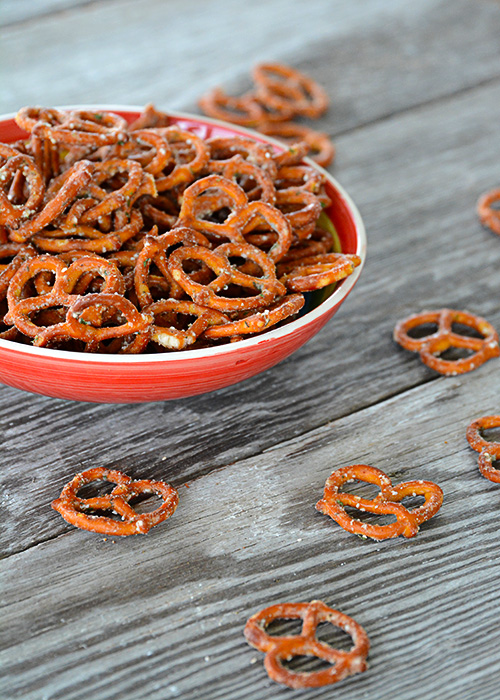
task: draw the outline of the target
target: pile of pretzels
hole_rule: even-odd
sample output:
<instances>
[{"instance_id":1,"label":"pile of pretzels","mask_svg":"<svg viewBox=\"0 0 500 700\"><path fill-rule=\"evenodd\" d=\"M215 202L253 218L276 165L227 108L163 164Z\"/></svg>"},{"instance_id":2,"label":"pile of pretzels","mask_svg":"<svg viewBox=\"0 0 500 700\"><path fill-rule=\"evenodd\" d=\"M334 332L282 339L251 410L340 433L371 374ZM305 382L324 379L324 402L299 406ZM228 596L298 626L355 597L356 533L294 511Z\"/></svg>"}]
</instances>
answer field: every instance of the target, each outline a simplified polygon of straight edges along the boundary
<instances>
[{"instance_id":1,"label":"pile of pretzels","mask_svg":"<svg viewBox=\"0 0 500 700\"><path fill-rule=\"evenodd\" d=\"M46 347L100 353L132 353L173 351L238 341L295 317L304 304L304 293L331 285L351 274L361 261L357 255L339 252L330 228L320 225L323 210L330 205L321 171L303 161L309 147L303 141L282 150L245 136L203 138L190 127L182 128L167 115L150 105L130 124L122 116L104 111L24 107L15 117L26 137L14 143L0 145L0 338Z\"/></svg>"}]
</instances>

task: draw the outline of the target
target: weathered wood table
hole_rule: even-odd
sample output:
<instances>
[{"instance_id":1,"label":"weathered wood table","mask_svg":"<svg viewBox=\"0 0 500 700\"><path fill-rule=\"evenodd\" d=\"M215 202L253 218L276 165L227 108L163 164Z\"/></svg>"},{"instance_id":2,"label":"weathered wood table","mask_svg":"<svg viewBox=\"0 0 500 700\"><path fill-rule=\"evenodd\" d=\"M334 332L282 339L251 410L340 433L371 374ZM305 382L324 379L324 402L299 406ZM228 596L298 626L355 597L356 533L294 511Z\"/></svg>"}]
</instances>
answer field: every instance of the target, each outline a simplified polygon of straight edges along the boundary
<instances>
[{"instance_id":1,"label":"weathered wood table","mask_svg":"<svg viewBox=\"0 0 500 700\"><path fill-rule=\"evenodd\" d=\"M262 664L263 655L246 644L241 633L248 616L274 602L320 600L356 618L372 640L368 671L334 686L303 693L307 698L484 700L500 698L499 549L500 487L482 478L464 432L472 419L500 411L500 359L492 360L470 374L449 378L438 376L391 341L395 321L419 310L446 306L476 312L500 328L500 239L479 225L474 206L480 193L500 184L500 3L496 0L371 0L255 0L249 3L193 0L148 1L2 0L0 112L12 112L24 104L155 103L162 108L196 111L196 97L217 83L236 91L246 87L249 68L259 60L282 60L308 72L326 87L333 103L318 125L334 137L338 153L331 171L357 202L368 230L368 263L354 292L323 331L291 358L260 376L216 393L177 401L139 405L93 405L45 398L2 386L0 392L2 471L2 698L29 700L255 699L292 697L293 691L270 682ZM313 508L332 469L361 461L382 468L397 482L414 478L435 480L446 493L442 510L413 538L377 542L352 536ZM180 505L173 518L144 537L107 538L71 528L49 505L74 473L97 465L122 469L135 477L164 479L180 489Z\"/></svg>"}]
</instances>

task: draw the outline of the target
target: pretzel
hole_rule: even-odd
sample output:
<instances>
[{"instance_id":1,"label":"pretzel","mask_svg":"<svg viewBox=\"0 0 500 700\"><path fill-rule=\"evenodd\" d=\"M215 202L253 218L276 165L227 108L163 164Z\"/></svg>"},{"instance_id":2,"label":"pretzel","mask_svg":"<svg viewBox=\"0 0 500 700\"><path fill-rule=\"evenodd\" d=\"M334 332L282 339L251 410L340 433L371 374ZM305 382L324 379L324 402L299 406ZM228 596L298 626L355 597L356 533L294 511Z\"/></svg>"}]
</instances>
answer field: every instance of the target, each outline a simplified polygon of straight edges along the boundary
<instances>
[{"instance_id":1,"label":"pretzel","mask_svg":"<svg viewBox=\"0 0 500 700\"><path fill-rule=\"evenodd\" d=\"M500 483L500 469L493 467L493 462L500 460L500 442L489 441L484 438L480 431L500 427L500 415L493 415L491 416L485 416L475 420L468 426L466 434L467 439L471 447L480 454L479 461L479 468L482 475L491 481L496 483Z\"/></svg>"},{"instance_id":2,"label":"pretzel","mask_svg":"<svg viewBox=\"0 0 500 700\"><path fill-rule=\"evenodd\" d=\"M34 107L24 107L16 114L16 121L19 126L31 133L36 126L36 135L53 143L60 143L66 145L84 145L96 148L128 139L127 124L124 118L110 112L106 112L87 110L69 110L65 111Z\"/></svg>"},{"instance_id":3,"label":"pretzel","mask_svg":"<svg viewBox=\"0 0 500 700\"><path fill-rule=\"evenodd\" d=\"M71 168L65 175L65 181L55 196L47 202L42 210L33 218L27 221L16 229L11 232L11 239L16 242L24 242L43 229L58 217L61 213L75 198L79 193L89 182L92 176L93 165L88 161L83 160Z\"/></svg>"},{"instance_id":4,"label":"pretzel","mask_svg":"<svg viewBox=\"0 0 500 700\"><path fill-rule=\"evenodd\" d=\"M229 321L228 317L214 309L199 305L189 300L162 299L145 308L144 311L153 315L155 320L152 327L151 336L152 341L168 349L179 350L194 344L198 338L211 326L223 324ZM184 329L179 329L172 325L179 314L196 317L194 321ZM168 325L159 325L156 321L156 317L167 314L168 320Z\"/></svg>"},{"instance_id":5,"label":"pretzel","mask_svg":"<svg viewBox=\"0 0 500 700\"><path fill-rule=\"evenodd\" d=\"M402 535L407 538L415 537L421 523L431 518L442 507L443 493L440 487L429 481L408 481L393 487L388 475L378 469L364 464L357 464L335 470L326 481L323 498L316 505L316 509L335 520L341 527L352 533L378 540L382 540ZM381 491L373 500L340 491L343 485L355 480L378 485ZM396 516L396 522L385 525L365 523L348 515L344 507L347 506L365 512L381 514L390 514ZM406 497L419 495L426 499L421 506L409 510L399 502Z\"/></svg>"},{"instance_id":6,"label":"pretzel","mask_svg":"<svg viewBox=\"0 0 500 700\"><path fill-rule=\"evenodd\" d=\"M352 274L355 268L361 264L361 258L353 254L324 253L312 256L299 258L290 262L282 263L278 266L278 275L281 282L291 291L302 292L313 291L334 283Z\"/></svg>"},{"instance_id":7,"label":"pretzel","mask_svg":"<svg viewBox=\"0 0 500 700\"><path fill-rule=\"evenodd\" d=\"M63 489L59 498L52 502L52 507L60 513L65 520L78 528L113 536L126 536L136 534L146 534L151 528L170 517L174 512L178 503L178 493L173 487L161 481L135 480L120 471L97 467L78 474ZM160 507L150 512L139 514L129 504L129 500L144 494L156 494L164 501ZM106 481L116 484L111 493L91 498L80 498L77 494L81 488L95 481ZM91 511L110 511L122 517L121 521L102 515L94 515Z\"/></svg>"},{"instance_id":8,"label":"pretzel","mask_svg":"<svg viewBox=\"0 0 500 700\"><path fill-rule=\"evenodd\" d=\"M203 235L192 229L179 227L160 236L147 236L142 249L136 259L134 274L134 285L139 304L143 308L153 303L154 299L150 289L151 283L162 286L171 298L179 298L184 294L184 290L176 283L168 270L168 257L172 248L180 244L191 246L209 247L209 241ZM161 279L157 276L151 280L150 268L153 261L161 274ZM188 272L188 276L198 282L202 281L199 277Z\"/></svg>"},{"instance_id":9,"label":"pretzel","mask_svg":"<svg viewBox=\"0 0 500 700\"><path fill-rule=\"evenodd\" d=\"M264 663L267 672L271 679L295 689L319 687L338 682L349 676L366 670L366 660L370 646L368 637L365 631L355 620L344 614L327 606L321 601L314 600L308 603L288 603L273 605L251 616L244 629L244 634L249 644L261 651L266 652ZM316 630L319 624L328 622L349 634L353 641L353 646L348 652L336 649L316 638ZM284 666L283 662L299 656L315 657L333 665L329 668L314 672L292 671ZM266 629L272 622L282 619L302 619L302 629L300 635L286 636L274 636L267 634Z\"/></svg>"},{"instance_id":10,"label":"pretzel","mask_svg":"<svg viewBox=\"0 0 500 700\"><path fill-rule=\"evenodd\" d=\"M291 122L277 123L267 122L259 125L259 132L276 138L292 145L293 150L298 151L300 142L304 142L308 147L309 152L309 157L319 165L323 167L328 167L335 157L335 148L331 142L327 134L314 130L309 127ZM274 158L279 165L290 164L284 160L290 160L286 153L281 156Z\"/></svg>"},{"instance_id":11,"label":"pretzel","mask_svg":"<svg viewBox=\"0 0 500 700\"><path fill-rule=\"evenodd\" d=\"M307 238L312 234L316 227L317 221L322 211L322 207L320 201L313 193L306 190L299 189L295 190L287 189L289 190L278 190L276 194L276 206L284 213L292 228L293 232L298 240L303 240Z\"/></svg>"},{"instance_id":12,"label":"pretzel","mask_svg":"<svg viewBox=\"0 0 500 700\"><path fill-rule=\"evenodd\" d=\"M260 308L274 301L276 297L286 295L286 288L276 279L274 265L268 256L253 245L227 243L219 246L214 251L198 246L186 246L173 251L168 259L168 270L174 279L196 303L210 307L222 312L237 311ZM217 276L209 283L205 285L190 278L183 268L183 262L192 260L203 262ZM254 263L260 268L263 274L258 277L239 271L229 260L230 256L241 257ZM219 294L230 284L259 293L251 296L233 297L226 297Z\"/></svg>"},{"instance_id":13,"label":"pretzel","mask_svg":"<svg viewBox=\"0 0 500 700\"><path fill-rule=\"evenodd\" d=\"M246 191L248 199L254 198L267 203L274 204L276 197L276 191L272 178L267 171L249 161L244 159L240 154L238 154L227 160L212 160L208 162L207 169L212 173L221 175L225 178L236 182L243 188L242 180L250 181L255 183L255 187L250 192Z\"/></svg>"},{"instance_id":14,"label":"pretzel","mask_svg":"<svg viewBox=\"0 0 500 700\"><path fill-rule=\"evenodd\" d=\"M420 353L420 358L425 364L441 374L451 376L471 371L490 359L500 355L498 335L492 325L483 318L468 312L449 309L436 310L413 315L397 324L394 330L394 340L407 350ZM450 348L460 348L473 351L469 357L454 360L444 360L439 356ZM413 329L426 324L437 324L437 331L422 338L411 337L408 332ZM482 338L460 335L452 331L452 323L462 324L472 328L482 335Z\"/></svg>"},{"instance_id":15,"label":"pretzel","mask_svg":"<svg viewBox=\"0 0 500 700\"><path fill-rule=\"evenodd\" d=\"M268 172L273 179L276 177L277 171L276 163L274 161L274 153L272 147L268 144L259 142L247 137L212 137L207 140L211 160L228 160L232 158L236 155L240 155L244 159Z\"/></svg>"},{"instance_id":16,"label":"pretzel","mask_svg":"<svg viewBox=\"0 0 500 700\"><path fill-rule=\"evenodd\" d=\"M253 94L247 94L240 97L233 97L228 95L219 87L215 87L199 99L198 104L205 114L214 118L247 127L257 127L262 120L265 119L265 111L261 104L255 99Z\"/></svg>"},{"instance_id":17,"label":"pretzel","mask_svg":"<svg viewBox=\"0 0 500 700\"><path fill-rule=\"evenodd\" d=\"M177 125L158 129L158 133L166 140L173 155L173 169L168 173L158 174L155 182L157 191L162 192L182 184L188 184L194 181L197 176L205 167L209 159L209 148L202 138L191 132L182 130ZM180 145L188 148L189 153L181 152Z\"/></svg>"},{"instance_id":18,"label":"pretzel","mask_svg":"<svg viewBox=\"0 0 500 700\"><path fill-rule=\"evenodd\" d=\"M144 310L141 314L130 300L116 293L101 293L83 295L70 304L67 310L65 321L48 327L38 332L34 338L34 346L43 346L54 340L71 338L89 343L94 343L130 335L140 335L139 349L143 349L149 340L153 318ZM107 317L116 316L119 320L117 325L100 327L100 323L90 319L87 311L96 312L105 313Z\"/></svg>"},{"instance_id":19,"label":"pretzel","mask_svg":"<svg viewBox=\"0 0 500 700\"><path fill-rule=\"evenodd\" d=\"M496 188L481 196L477 204L477 211L482 225L487 227L500 236L500 210L492 207L494 203L500 202L500 188Z\"/></svg>"},{"instance_id":20,"label":"pretzel","mask_svg":"<svg viewBox=\"0 0 500 700\"><path fill-rule=\"evenodd\" d=\"M0 169L0 225L5 225L11 228L19 226L22 221L28 218L38 211L42 204L45 191L45 187L42 176L31 157L20 153L12 148L0 143L0 158L5 159L5 163ZM26 184L30 190L27 198L23 195ZM4 189L11 182L11 192L6 194Z\"/></svg>"},{"instance_id":21,"label":"pretzel","mask_svg":"<svg viewBox=\"0 0 500 700\"><path fill-rule=\"evenodd\" d=\"M300 294L294 294L286 296L263 310L244 317L238 320L234 321L219 322L213 325L204 332L204 337L212 339L240 336L244 336L250 334L254 334L265 331L285 319L298 313L304 304L304 297Z\"/></svg>"},{"instance_id":22,"label":"pretzel","mask_svg":"<svg viewBox=\"0 0 500 700\"><path fill-rule=\"evenodd\" d=\"M256 93L258 98L275 110L289 110L297 116L303 116L315 119L325 112L328 107L328 98L323 88L315 81L298 70L280 63L262 63L255 66L252 72L253 79L256 84Z\"/></svg>"},{"instance_id":23,"label":"pretzel","mask_svg":"<svg viewBox=\"0 0 500 700\"><path fill-rule=\"evenodd\" d=\"M39 250L49 253L61 253L77 251L86 251L98 254L103 254L120 250L124 243L140 232L143 222L142 216L138 210L132 210L129 216L116 216L115 221L117 228L113 229L107 233L103 233L92 226L75 223L62 223L60 228L46 229L33 237L31 241Z\"/></svg>"},{"instance_id":24,"label":"pretzel","mask_svg":"<svg viewBox=\"0 0 500 700\"><path fill-rule=\"evenodd\" d=\"M49 332L47 328L43 329L30 319L33 314L42 310L57 307L67 308L80 299L80 295L74 293L74 287L83 274L90 272L95 276L100 276L104 280L102 291L106 293L122 294L124 290L124 282L121 274L113 263L96 256L87 256L77 259L67 267L63 261L53 256L46 255L30 258L20 266L11 279L7 295L9 311L5 318L6 322L16 326L18 330L29 337L44 337ZM54 276L54 282L50 290L44 289L42 294L38 296L25 296L29 284L41 273L48 273ZM91 314L87 314L83 319L89 321Z\"/></svg>"}]
</instances>

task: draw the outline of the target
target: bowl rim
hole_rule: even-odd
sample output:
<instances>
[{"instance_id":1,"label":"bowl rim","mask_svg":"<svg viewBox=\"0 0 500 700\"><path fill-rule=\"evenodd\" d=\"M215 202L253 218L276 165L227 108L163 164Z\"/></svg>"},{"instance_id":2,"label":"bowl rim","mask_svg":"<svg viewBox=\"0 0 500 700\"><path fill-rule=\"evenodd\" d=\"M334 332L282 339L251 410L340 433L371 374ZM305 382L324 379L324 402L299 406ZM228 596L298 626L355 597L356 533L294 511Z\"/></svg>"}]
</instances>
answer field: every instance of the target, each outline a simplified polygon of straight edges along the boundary
<instances>
[{"instance_id":1,"label":"bowl rim","mask_svg":"<svg viewBox=\"0 0 500 700\"><path fill-rule=\"evenodd\" d=\"M181 350L155 354L122 354L112 355L63 350L26 345L0 338L0 349L68 362L79 362L115 364L135 364L165 362L175 362L229 354L264 343L279 339L317 320L347 297L360 275L366 259L366 230L361 216L351 197L331 174L309 158L303 159L321 172L340 195L351 215L356 231L357 242L356 253L361 259L361 263L350 276L343 279L331 295L316 307L299 318L278 328L231 343L214 347L190 350ZM173 118L209 124L233 131L269 143L280 150L284 150L283 143L273 138L250 129L224 121L180 111L166 109L166 114ZM91 109L120 112L142 112L145 106L123 105L86 104L57 106L56 109ZM0 114L0 122L14 119L17 113Z\"/></svg>"}]
</instances>

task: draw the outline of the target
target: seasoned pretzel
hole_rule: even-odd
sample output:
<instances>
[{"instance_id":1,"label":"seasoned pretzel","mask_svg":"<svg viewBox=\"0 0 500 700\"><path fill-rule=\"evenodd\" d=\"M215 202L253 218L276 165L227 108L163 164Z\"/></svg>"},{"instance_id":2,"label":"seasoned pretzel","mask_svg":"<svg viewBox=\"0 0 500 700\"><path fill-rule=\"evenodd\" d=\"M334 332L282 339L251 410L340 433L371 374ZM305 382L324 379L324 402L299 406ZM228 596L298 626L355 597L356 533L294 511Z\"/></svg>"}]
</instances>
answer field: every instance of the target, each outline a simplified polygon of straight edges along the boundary
<instances>
[{"instance_id":1,"label":"seasoned pretzel","mask_svg":"<svg viewBox=\"0 0 500 700\"><path fill-rule=\"evenodd\" d=\"M61 143L65 145L80 145L91 146L96 148L115 143L120 140L124 141L128 138L126 120L119 116L110 112L106 112L86 110L73 110L63 111L59 110L33 107L24 107L16 114L16 121L20 127L31 133L36 128L36 135L53 143Z\"/></svg>"},{"instance_id":2,"label":"seasoned pretzel","mask_svg":"<svg viewBox=\"0 0 500 700\"><path fill-rule=\"evenodd\" d=\"M347 531L377 540L392 538L401 535L409 539L418 533L419 525L433 516L442 505L443 493L439 486L429 481L410 481L393 486L388 476L379 469L364 464L357 464L335 470L326 481L323 498L316 505L316 509L332 518ZM348 515L344 506L354 508L360 511L381 514L390 514L396 516L396 521L387 525L380 525L365 523ZM381 492L373 499L368 499L339 490L343 485L356 480L378 485ZM399 502L406 497L419 495L426 499L421 506L409 510Z\"/></svg>"},{"instance_id":3,"label":"seasoned pretzel","mask_svg":"<svg viewBox=\"0 0 500 700\"><path fill-rule=\"evenodd\" d=\"M331 142L327 134L313 130L309 127L291 122L275 123L270 122L260 124L259 129L263 134L274 137L287 143L291 144L293 151L300 150L300 142L304 142L308 147L309 153L309 157L319 165L323 167L328 167L335 157L335 148ZM286 153L275 156L275 161L280 165L290 164L290 154ZM308 154L302 153L301 157Z\"/></svg>"},{"instance_id":4,"label":"seasoned pretzel","mask_svg":"<svg viewBox=\"0 0 500 700\"><path fill-rule=\"evenodd\" d=\"M428 366L441 374L452 376L471 371L490 359L500 355L498 335L492 325L483 318L469 312L449 309L442 309L437 311L423 312L412 316L398 323L394 330L394 340L407 350L420 353L421 360ZM450 348L459 348L473 351L469 357L454 360L444 360L439 356ZM422 338L411 337L408 332L414 329L427 324L437 324L437 331ZM452 331L452 323L462 324L470 327L482 335L482 338L460 335Z\"/></svg>"},{"instance_id":5,"label":"seasoned pretzel","mask_svg":"<svg viewBox=\"0 0 500 700\"><path fill-rule=\"evenodd\" d=\"M244 183L242 183L242 179L255 183L254 189L249 192L245 190L248 198L257 199L274 205L276 198L276 191L272 178L267 171L236 154L236 155L227 160L213 160L208 162L207 169L212 173L216 173L236 182L244 189Z\"/></svg>"},{"instance_id":6,"label":"seasoned pretzel","mask_svg":"<svg viewBox=\"0 0 500 700\"><path fill-rule=\"evenodd\" d=\"M299 189L294 191L290 189L276 192L276 206L284 213L290 224L294 233L298 240L303 240L311 236L316 227L317 222L322 210L321 204L318 198L311 192Z\"/></svg>"},{"instance_id":7,"label":"seasoned pretzel","mask_svg":"<svg viewBox=\"0 0 500 700\"><path fill-rule=\"evenodd\" d=\"M203 235L192 229L180 227L159 236L147 236L142 249L136 259L134 274L134 285L139 304L143 308L152 304L154 300L150 288L152 281L155 286L162 285L171 298L180 298L185 292L175 281L168 270L168 257L170 252L175 246L182 245L209 247L209 241ZM161 274L161 281L156 278L151 280L150 268L153 261ZM195 274L188 273L191 278L200 281Z\"/></svg>"},{"instance_id":8,"label":"seasoned pretzel","mask_svg":"<svg viewBox=\"0 0 500 700\"><path fill-rule=\"evenodd\" d=\"M140 313L132 302L118 293L100 293L83 295L70 304L67 310L65 321L39 330L34 338L33 345L42 346L46 345L54 340L70 338L88 343L94 343L130 335L140 335L141 339L138 347L143 348L149 342L153 317L144 311ZM119 319L117 325L100 327L99 321L93 321L97 312L105 313L108 318L115 316Z\"/></svg>"},{"instance_id":9,"label":"seasoned pretzel","mask_svg":"<svg viewBox=\"0 0 500 700\"><path fill-rule=\"evenodd\" d=\"M289 290L299 292L313 291L334 283L352 274L355 268L361 264L361 258L354 254L325 253L312 256L299 258L290 262L282 263L278 266L278 275L280 280Z\"/></svg>"},{"instance_id":10,"label":"seasoned pretzel","mask_svg":"<svg viewBox=\"0 0 500 700\"><path fill-rule=\"evenodd\" d=\"M274 266L270 258L253 245L228 243L221 245L214 251L198 246L186 246L173 251L168 259L168 270L174 279L196 303L224 312L261 308L271 303L278 297L286 295L286 288L276 279ZM202 261L216 276L209 284L202 284L192 279L183 267L184 261ZM230 262L229 257L239 257L251 262L261 268L262 276L257 277L240 271ZM250 296L234 297L226 297L219 294L231 284L257 293Z\"/></svg>"},{"instance_id":11,"label":"seasoned pretzel","mask_svg":"<svg viewBox=\"0 0 500 700\"><path fill-rule=\"evenodd\" d=\"M199 305L189 300L162 299L145 308L144 311L154 316L155 321L152 327L151 340L165 348L173 350L180 350L194 344L203 333L212 326L223 324L229 321L228 317L214 309ZM176 328L173 324L178 315L194 316L195 320L185 328ZM169 319L168 325L159 325L156 321L158 317L164 315Z\"/></svg>"},{"instance_id":12,"label":"seasoned pretzel","mask_svg":"<svg viewBox=\"0 0 500 700\"><path fill-rule=\"evenodd\" d=\"M5 225L11 228L19 226L22 222L35 214L42 204L45 191L45 186L41 174L30 156L22 154L10 147L0 144L0 158L5 159L5 163L0 169L0 225ZM27 197L23 196L26 185L30 189ZM11 182L11 191L6 193L5 190Z\"/></svg>"},{"instance_id":13,"label":"seasoned pretzel","mask_svg":"<svg viewBox=\"0 0 500 700\"><path fill-rule=\"evenodd\" d=\"M467 439L471 447L476 451L480 453L479 462L479 468L482 475L491 481L496 483L500 483L500 469L493 467L493 462L500 460L500 442L490 441L486 440L482 434L483 430L500 427L500 415L491 415L482 417L474 421L468 426L466 434Z\"/></svg>"},{"instance_id":14,"label":"seasoned pretzel","mask_svg":"<svg viewBox=\"0 0 500 700\"><path fill-rule=\"evenodd\" d=\"M105 233L91 226L77 223L62 223L60 228L46 229L38 235L33 236L32 241L41 251L51 253L62 253L76 251L86 251L98 254L117 251L122 247L124 243L140 232L143 222L142 216L138 210L132 210L129 217L117 217L115 221L117 228Z\"/></svg>"},{"instance_id":15,"label":"seasoned pretzel","mask_svg":"<svg viewBox=\"0 0 500 700\"><path fill-rule=\"evenodd\" d=\"M258 97L276 111L289 110L296 115L315 119L322 115L328 107L328 96L322 87L315 81L296 69L280 63L262 63L255 66L252 72L252 76L257 87L256 92Z\"/></svg>"},{"instance_id":16,"label":"seasoned pretzel","mask_svg":"<svg viewBox=\"0 0 500 700\"><path fill-rule=\"evenodd\" d=\"M102 277L104 281L101 291L117 295L117 299L124 291L124 280L117 267L111 262L96 256L85 256L77 259L68 266L61 259L47 255L30 258L20 266L10 281L7 297L9 311L5 318L7 322L29 337L43 339L61 329L65 324L57 324L57 330L52 323L47 328L43 328L32 321L30 316L40 311L56 307L68 308L72 304L86 298L74 292L75 285L82 276L90 272L94 276ZM41 295L35 297L25 296L27 286L41 273L48 273L55 278L50 291L44 289ZM96 316L88 313L82 320L86 321L95 320Z\"/></svg>"},{"instance_id":17,"label":"seasoned pretzel","mask_svg":"<svg viewBox=\"0 0 500 700\"><path fill-rule=\"evenodd\" d=\"M215 87L199 99L198 104L205 114L214 118L248 127L257 127L260 122L265 118L266 114L264 109L255 98L253 94L249 94L238 97L233 97L228 95L219 87Z\"/></svg>"},{"instance_id":18,"label":"seasoned pretzel","mask_svg":"<svg viewBox=\"0 0 500 700\"><path fill-rule=\"evenodd\" d=\"M500 203L500 188L498 188L486 193L479 198L477 205L477 210L481 223L492 230L496 234L500 235L500 209L495 209L492 205L496 203Z\"/></svg>"},{"instance_id":19,"label":"seasoned pretzel","mask_svg":"<svg viewBox=\"0 0 500 700\"><path fill-rule=\"evenodd\" d=\"M65 520L78 528L113 536L125 536L137 534L146 534L151 528L170 517L174 512L178 503L178 493L173 487L161 481L143 480L135 480L120 471L97 467L78 474L63 489L59 498L52 502L52 507L60 513ZM129 504L130 500L144 494L155 494L164 501L160 507L150 512L138 514ZM78 497L78 491L83 487L95 481L106 481L116 484L111 493L91 498ZM93 511L110 511L122 517L120 521L107 516L91 514Z\"/></svg>"},{"instance_id":20,"label":"seasoned pretzel","mask_svg":"<svg viewBox=\"0 0 500 700\"><path fill-rule=\"evenodd\" d=\"M66 174L65 181L55 196L48 201L40 212L20 226L11 232L11 239L15 242L23 242L29 239L48 225L53 222L87 185L92 177L93 165L88 161L83 160L72 167Z\"/></svg>"},{"instance_id":21,"label":"seasoned pretzel","mask_svg":"<svg viewBox=\"0 0 500 700\"><path fill-rule=\"evenodd\" d=\"M232 158L236 155L240 155L245 160L260 167L269 174L274 179L277 173L277 167L273 157L275 153L269 144L261 143L250 138L244 137L213 137L206 140L209 147L210 157L213 160L228 160Z\"/></svg>"},{"instance_id":22,"label":"seasoned pretzel","mask_svg":"<svg viewBox=\"0 0 500 700\"><path fill-rule=\"evenodd\" d=\"M96 197L101 201L82 213L79 221L84 224L92 223L102 216L106 215L123 206L130 206L133 197L141 186L143 179L143 171L141 166L133 160L114 158L101 162L94 163L94 171L92 175L92 184L89 188L91 196ZM100 187L103 183L120 173L127 175L127 180L124 185L115 190L108 192Z\"/></svg>"},{"instance_id":23,"label":"seasoned pretzel","mask_svg":"<svg viewBox=\"0 0 500 700\"><path fill-rule=\"evenodd\" d=\"M204 336L211 339L240 336L244 336L250 334L254 334L265 331L285 319L298 313L304 304L304 297L300 294L293 294L287 296L271 305L265 309L244 317L238 320L234 321L219 322L210 327L204 332Z\"/></svg>"},{"instance_id":24,"label":"seasoned pretzel","mask_svg":"<svg viewBox=\"0 0 500 700\"><path fill-rule=\"evenodd\" d=\"M173 167L170 172L156 175L156 188L159 193L179 185L192 183L205 167L209 159L209 148L202 138L191 132L182 130L177 125L158 129L158 133L165 139L169 146L173 155L172 163ZM180 150L179 146L187 147L187 152Z\"/></svg>"},{"instance_id":25,"label":"seasoned pretzel","mask_svg":"<svg viewBox=\"0 0 500 700\"><path fill-rule=\"evenodd\" d=\"M253 615L246 623L244 634L249 644L261 651L266 652L264 663L267 672L271 679L295 689L319 687L338 682L349 676L366 670L366 660L369 650L369 640L365 631L355 620L340 612L326 606L323 602L315 600L308 603L288 603L273 605ZM349 634L354 642L349 652L336 649L316 638L316 630L319 624L328 622ZM298 656L316 657L333 665L329 668L314 672L293 671L285 667L282 663ZM286 636L271 636L265 630L272 622L282 619L302 619L302 629L300 635Z\"/></svg>"}]
</instances>

